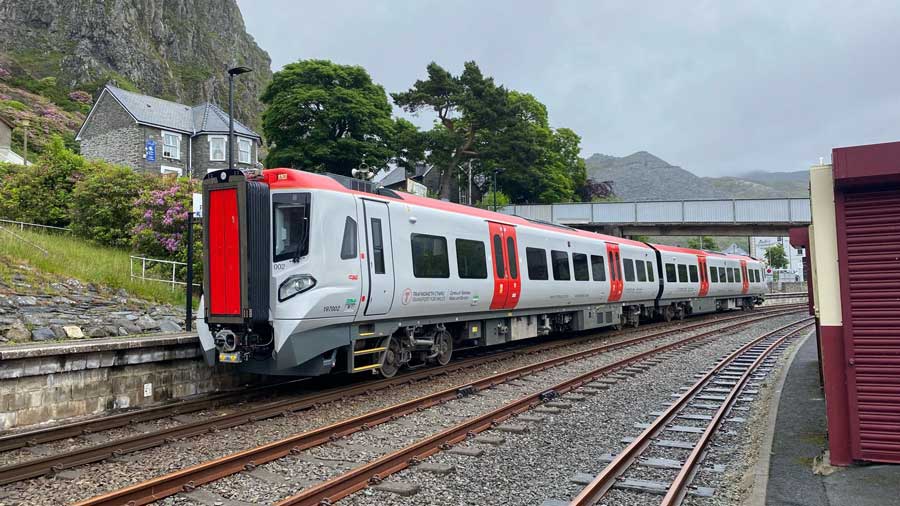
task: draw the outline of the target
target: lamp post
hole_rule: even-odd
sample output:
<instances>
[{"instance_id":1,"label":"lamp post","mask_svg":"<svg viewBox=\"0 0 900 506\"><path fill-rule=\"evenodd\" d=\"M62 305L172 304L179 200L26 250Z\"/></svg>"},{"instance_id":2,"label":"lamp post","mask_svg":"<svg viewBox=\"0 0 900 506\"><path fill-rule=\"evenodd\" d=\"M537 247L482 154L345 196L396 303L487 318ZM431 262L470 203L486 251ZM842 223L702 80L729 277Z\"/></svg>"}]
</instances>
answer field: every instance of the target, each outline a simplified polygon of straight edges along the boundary
<instances>
[{"instance_id":1,"label":"lamp post","mask_svg":"<svg viewBox=\"0 0 900 506\"><path fill-rule=\"evenodd\" d=\"M251 68L244 66L237 66L227 70L229 77L229 108L228 112L229 118L228 154L228 169L234 169L233 154L234 129L233 108L233 99L234 77L245 73L252 72Z\"/></svg>"},{"instance_id":2,"label":"lamp post","mask_svg":"<svg viewBox=\"0 0 900 506\"><path fill-rule=\"evenodd\" d=\"M493 202L493 211L496 212L497 210L497 174L502 173L505 169L496 166L493 170L492 190Z\"/></svg>"}]
</instances>

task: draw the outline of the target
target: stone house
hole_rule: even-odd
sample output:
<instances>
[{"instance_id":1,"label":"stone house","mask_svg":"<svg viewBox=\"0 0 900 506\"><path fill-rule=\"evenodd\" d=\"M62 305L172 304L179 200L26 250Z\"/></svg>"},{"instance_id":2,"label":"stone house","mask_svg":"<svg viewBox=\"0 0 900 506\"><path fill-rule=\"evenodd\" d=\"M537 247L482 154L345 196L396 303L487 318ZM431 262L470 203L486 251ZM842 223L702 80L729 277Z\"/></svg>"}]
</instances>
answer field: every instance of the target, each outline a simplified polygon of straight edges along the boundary
<instances>
[{"instance_id":1,"label":"stone house","mask_svg":"<svg viewBox=\"0 0 900 506\"><path fill-rule=\"evenodd\" d=\"M106 85L95 102L75 139L80 142L82 156L91 159L99 159L133 168L138 171L162 174L175 174L200 178L210 171L227 168L228 114L214 104L207 102L193 107L121 89L111 85ZM236 120L234 124L235 137L234 160L236 168L255 168L259 166L258 155L261 136Z\"/></svg>"},{"instance_id":2,"label":"stone house","mask_svg":"<svg viewBox=\"0 0 900 506\"><path fill-rule=\"evenodd\" d=\"M11 137L13 125L2 117L0 117L0 162L4 162L13 163L21 165L25 163L24 158L11 150Z\"/></svg>"}]
</instances>

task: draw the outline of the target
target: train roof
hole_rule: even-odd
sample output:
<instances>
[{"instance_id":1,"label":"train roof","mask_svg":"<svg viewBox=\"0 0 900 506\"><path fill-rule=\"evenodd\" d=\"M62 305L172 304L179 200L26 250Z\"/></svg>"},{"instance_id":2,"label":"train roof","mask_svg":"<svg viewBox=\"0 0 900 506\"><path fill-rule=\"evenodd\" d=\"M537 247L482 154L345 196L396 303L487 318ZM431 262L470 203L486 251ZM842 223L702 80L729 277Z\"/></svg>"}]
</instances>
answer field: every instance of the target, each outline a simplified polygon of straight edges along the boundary
<instances>
[{"instance_id":1,"label":"train roof","mask_svg":"<svg viewBox=\"0 0 900 506\"><path fill-rule=\"evenodd\" d=\"M650 249L649 245L639 241L601 234L550 223L531 220L517 216L494 212L478 208L405 193L389 192L373 194L348 188L333 178L324 175L286 168L274 168L262 170L262 179L273 189L317 189L384 199L390 201L399 201L407 204L476 217L491 221L500 222L512 225L552 231L585 238L620 243Z\"/></svg>"},{"instance_id":2,"label":"train roof","mask_svg":"<svg viewBox=\"0 0 900 506\"><path fill-rule=\"evenodd\" d=\"M756 262L760 261L750 256L742 255L736 255L707 250L701 250L676 246L657 244L652 244L652 247L660 251L682 253L693 255L701 255L709 257L713 257L736 260L744 260Z\"/></svg>"}]
</instances>

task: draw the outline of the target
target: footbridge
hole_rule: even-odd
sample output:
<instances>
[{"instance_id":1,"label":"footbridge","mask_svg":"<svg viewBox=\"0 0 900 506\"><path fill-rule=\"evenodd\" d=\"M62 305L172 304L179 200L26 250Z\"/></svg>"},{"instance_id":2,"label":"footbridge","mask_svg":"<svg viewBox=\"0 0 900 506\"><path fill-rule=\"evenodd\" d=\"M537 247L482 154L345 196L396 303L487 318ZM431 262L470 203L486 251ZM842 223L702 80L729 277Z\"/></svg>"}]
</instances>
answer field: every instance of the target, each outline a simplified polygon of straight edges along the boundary
<instances>
[{"instance_id":1,"label":"footbridge","mask_svg":"<svg viewBox=\"0 0 900 506\"><path fill-rule=\"evenodd\" d=\"M781 198L777 199L744 199L577 203L534 205L510 205L499 210L504 213L516 215L524 218L545 221L619 236L650 235L697 236L701 235L720 236L787 236L790 228L809 224L811 219L809 198Z\"/></svg>"}]
</instances>

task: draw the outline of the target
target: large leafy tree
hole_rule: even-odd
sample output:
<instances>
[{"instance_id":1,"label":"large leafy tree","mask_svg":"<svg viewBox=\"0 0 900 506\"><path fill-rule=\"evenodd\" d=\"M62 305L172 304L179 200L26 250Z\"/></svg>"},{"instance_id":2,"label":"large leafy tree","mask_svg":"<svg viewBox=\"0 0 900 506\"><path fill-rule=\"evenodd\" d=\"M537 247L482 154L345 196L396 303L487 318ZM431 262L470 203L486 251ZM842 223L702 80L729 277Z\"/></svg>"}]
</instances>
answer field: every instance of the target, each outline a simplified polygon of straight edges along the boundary
<instances>
[{"instance_id":1,"label":"large leafy tree","mask_svg":"<svg viewBox=\"0 0 900 506\"><path fill-rule=\"evenodd\" d=\"M785 250L782 244L778 243L766 249L764 254L769 266L776 269L788 267L789 263Z\"/></svg>"},{"instance_id":2,"label":"large leafy tree","mask_svg":"<svg viewBox=\"0 0 900 506\"><path fill-rule=\"evenodd\" d=\"M466 161L479 155L476 144L478 133L499 128L509 117L508 91L503 87L496 85L492 78L484 77L475 61L465 62L463 72L456 77L433 61L427 68L428 79L418 80L409 91L391 94L395 103L408 112L415 113L424 110L432 110L437 114L438 125L432 137L434 155L431 163L439 163L442 172L439 196L448 200L451 195L451 183L460 165Z\"/></svg>"},{"instance_id":3,"label":"large leafy tree","mask_svg":"<svg viewBox=\"0 0 900 506\"><path fill-rule=\"evenodd\" d=\"M349 175L352 169L363 163L376 167L384 165L393 155L389 145L397 125L391 117L392 110L384 89L373 82L366 70L359 66L341 65L325 60L303 60L287 65L275 74L261 97L267 108L263 114L263 129L270 149L265 163L268 167L285 166Z\"/></svg>"}]
</instances>

